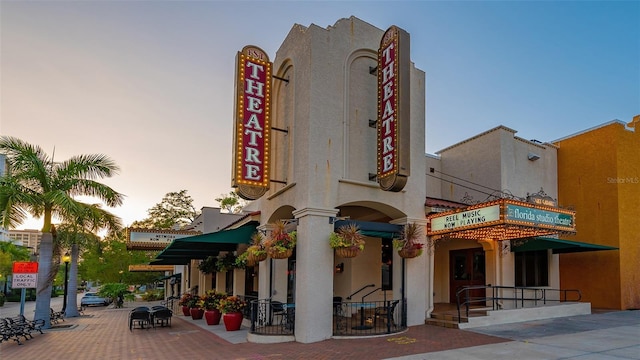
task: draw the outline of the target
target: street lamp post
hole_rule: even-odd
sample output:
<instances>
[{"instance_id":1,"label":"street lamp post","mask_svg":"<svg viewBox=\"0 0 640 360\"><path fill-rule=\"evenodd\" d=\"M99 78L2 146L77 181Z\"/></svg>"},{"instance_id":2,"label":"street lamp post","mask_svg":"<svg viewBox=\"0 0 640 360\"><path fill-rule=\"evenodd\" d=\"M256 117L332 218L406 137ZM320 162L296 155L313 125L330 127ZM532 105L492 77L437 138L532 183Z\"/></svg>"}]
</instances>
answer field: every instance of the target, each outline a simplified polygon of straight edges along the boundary
<instances>
[{"instance_id":1,"label":"street lamp post","mask_svg":"<svg viewBox=\"0 0 640 360\"><path fill-rule=\"evenodd\" d=\"M68 252L67 252L62 256L62 260L65 264L64 281L64 285L63 302L62 313L65 314L67 302L68 286L68 266L71 260L70 256Z\"/></svg>"}]
</instances>

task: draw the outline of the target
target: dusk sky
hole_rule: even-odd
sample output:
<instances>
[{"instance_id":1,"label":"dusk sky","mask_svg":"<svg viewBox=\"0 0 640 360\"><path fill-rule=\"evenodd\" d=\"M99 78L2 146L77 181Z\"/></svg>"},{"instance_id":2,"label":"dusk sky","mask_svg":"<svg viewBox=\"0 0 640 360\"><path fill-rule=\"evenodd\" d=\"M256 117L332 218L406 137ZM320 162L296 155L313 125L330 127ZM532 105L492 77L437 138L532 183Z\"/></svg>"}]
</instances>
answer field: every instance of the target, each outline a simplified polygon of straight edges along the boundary
<instances>
[{"instance_id":1,"label":"dusk sky","mask_svg":"<svg viewBox=\"0 0 640 360\"><path fill-rule=\"evenodd\" d=\"M354 16L383 30L395 24L411 35L411 60L426 73L426 153L432 153L502 124L513 129L521 138L551 141L617 119L627 123L640 113L640 1L290 1L4 1L0 2L0 135L14 136L42 148L60 162L74 155L101 153L110 156L122 168L119 175L103 181L126 196L124 206L111 210L127 224L147 217L147 211L167 193L187 189L197 208L218 205L214 198L231 190L231 157L235 55L246 45L258 45L274 59L278 48L294 24L326 28L342 18ZM42 221L30 220L18 228L41 229Z\"/></svg>"}]
</instances>

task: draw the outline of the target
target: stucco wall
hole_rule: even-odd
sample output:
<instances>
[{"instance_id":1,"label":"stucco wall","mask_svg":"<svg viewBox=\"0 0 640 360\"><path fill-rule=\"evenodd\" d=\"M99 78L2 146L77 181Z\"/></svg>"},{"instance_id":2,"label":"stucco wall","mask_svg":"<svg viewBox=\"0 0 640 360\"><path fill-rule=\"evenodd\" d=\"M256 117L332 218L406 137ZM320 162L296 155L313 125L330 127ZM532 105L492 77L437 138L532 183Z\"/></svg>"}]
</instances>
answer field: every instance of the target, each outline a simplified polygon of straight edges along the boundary
<instances>
[{"instance_id":1,"label":"stucco wall","mask_svg":"<svg viewBox=\"0 0 640 360\"><path fill-rule=\"evenodd\" d=\"M640 210L640 163L637 158L640 153L640 128L634 132L626 129L623 123L614 122L558 141L558 170L560 202L575 206L577 214L577 234L566 239L618 247L619 250L569 254L560 257L561 283L563 287L579 288L583 294L583 300L591 302L594 308L630 309L640 307L640 223L635 219Z\"/></svg>"}]
</instances>

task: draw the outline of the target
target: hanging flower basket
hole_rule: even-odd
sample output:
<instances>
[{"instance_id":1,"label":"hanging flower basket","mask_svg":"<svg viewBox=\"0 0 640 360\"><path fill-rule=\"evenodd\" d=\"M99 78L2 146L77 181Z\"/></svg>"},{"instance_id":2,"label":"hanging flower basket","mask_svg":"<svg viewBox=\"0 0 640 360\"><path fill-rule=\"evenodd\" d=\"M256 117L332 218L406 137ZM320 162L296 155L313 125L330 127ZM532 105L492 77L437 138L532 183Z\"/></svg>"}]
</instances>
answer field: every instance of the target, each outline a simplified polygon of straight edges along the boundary
<instances>
[{"instance_id":1,"label":"hanging flower basket","mask_svg":"<svg viewBox=\"0 0 640 360\"><path fill-rule=\"evenodd\" d=\"M342 258L351 258L355 257L360 254L360 249L356 247L342 247L338 248L335 248L336 254L338 256Z\"/></svg>"},{"instance_id":2,"label":"hanging flower basket","mask_svg":"<svg viewBox=\"0 0 640 360\"><path fill-rule=\"evenodd\" d=\"M246 252L246 262L248 267L256 266L260 262L266 260L267 256L267 250L265 246L263 236L258 231L252 235L252 241L251 246L249 246Z\"/></svg>"},{"instance_id":3,"label":"hanging flower basket","mask_svg":"<svg viewBox=\"0 0 640 360\"><path fill-rule=\"evenodd\" d=\"M247 257L247 264L249 265L250 263L254 265L255 265L262 261L266 260L267 256L267 255L266 251L265 253L257 254L253 253L249 253Z\"/></svg>"},{"instance_id":4,"label":"hanging flower basket","mask_svg":"<svg viewBox=\"0 0 640 360\"><path fill-rule=\"evenodd\" d=\"M403 248L398 251L399 256L403 258L414 258L422 254L422 249L414 248Z\"/></svg>"},{"instance_id":5,"label":"hanging flower basket","mask_svg":"<svg viewBox=\"0 0 640 360\"><path fill-rule=\"evenodd\" d=\"M273 259L285 259L291 257L293 253L293 249L284 249L284 250L274 247L272 247L267 249L268 255L270 257Z\"/></svg>"},{"instance_id":6,"label":"hanging flower basket","mask_svg":"<svg viewBox=\"0 0 640 360\"><path fill-rule=\"evenodd\" d=\"M365 242L364 238L359 229L355 224L348 224L339 228L336 232L332 232L329 237L329 244L336 251L336 255L343 258L352 258L357 256L364 248Z\"/></svg>"},{"instance_id":7,"label":"hanging flower basket","mask_svg":"<svg viewBox=\"0 0 640 360\"><path fill-rule=\"evenodd\" d=\"M420 240L423 235L420 226L415 223L409 223L404 226L404 228L400 238L393 240L393 245L398 251L399 256L403 258L414 258L421 255L423 251L424 244Z\"/></svg>"},{"instance_id":8,"label":"hanging flower basket","mask_svg":"<svg viewBox=\"0 0 640 360\"><path fill-rule=\"evenodd\" d=\"M282 221L278 221L275 225L268 239L264 243L268 256L274 259L283 259L288 258L293 254L293 250L296 244L297 236L296 231L288 232L285 230L286 223Z\"/></svg>"}]
</instances>

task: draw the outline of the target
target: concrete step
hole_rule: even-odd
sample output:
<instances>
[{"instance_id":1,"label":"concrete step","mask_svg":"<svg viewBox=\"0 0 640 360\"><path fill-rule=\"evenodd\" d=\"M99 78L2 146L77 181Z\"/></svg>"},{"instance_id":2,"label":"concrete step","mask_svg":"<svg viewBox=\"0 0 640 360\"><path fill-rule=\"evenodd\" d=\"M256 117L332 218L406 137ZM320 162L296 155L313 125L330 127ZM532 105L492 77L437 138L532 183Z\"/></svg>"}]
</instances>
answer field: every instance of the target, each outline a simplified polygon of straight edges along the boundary
<instances>
[{"instance_id":1,"label":"concrete step","mask_svg":"<svg viewBox=\"0 0 640 360\"><path fill-rule=\"evenodd\" d=\"M441 327L457 329L459 328L458 323L457 321L451 320L447 320L432 318L430 318L425 321L425 324L433 326L437 326Z\"/></svg>"},{"instance_id":2,"label":"concrete step","mask_svg":"<svg viewBox=\"0 0 640 360\"><path fill-rule=\"evenodd\" d=\"M431 319L447 321L453 321L458 322L459 318L456 311L456 313L432 313L431 315ZM462 316L461 318L462 320L461 321L465 322L467 321L466 317Z\"/></svg>"}]
</instances>

